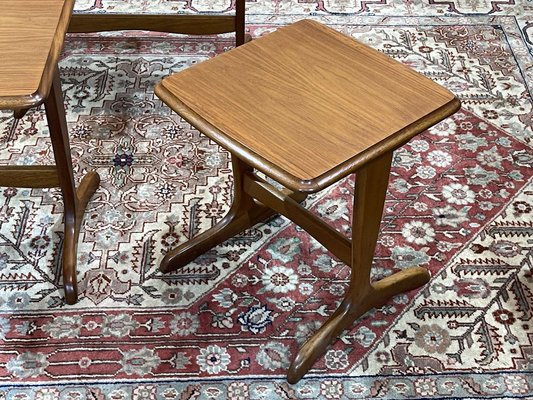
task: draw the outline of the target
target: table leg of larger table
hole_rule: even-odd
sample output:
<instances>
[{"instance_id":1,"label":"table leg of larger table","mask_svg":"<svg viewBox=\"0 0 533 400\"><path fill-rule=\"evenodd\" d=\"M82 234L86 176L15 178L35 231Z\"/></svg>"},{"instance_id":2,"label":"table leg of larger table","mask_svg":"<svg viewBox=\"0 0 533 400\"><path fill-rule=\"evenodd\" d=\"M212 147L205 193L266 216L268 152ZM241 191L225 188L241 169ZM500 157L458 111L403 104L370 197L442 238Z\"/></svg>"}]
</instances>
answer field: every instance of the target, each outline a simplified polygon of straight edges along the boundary
<instances>
[{"instance_id":1,"label":"table leg of larger table","mask_svg":"<svg viewBox=\"0 0 533 400\"><path fill-rule=\"evenodd\" d=\"M392 151L365 165L356 172L356 180L352 227L352 270L349 288L342 303L334 313L302 347L289 368L287 378L290 383L296 383L305 375L319 357L323 355L329 345L334 342L341 333L352 325L355 320L372 308L379 307L386 303L392 296L418 287L428 282L430 276L426 269L419 267L409 268L379 281L371 283L370 278L371 266L379 231L388 182Z\"/></svg>"},{"instance_id":2,"label":"table leg of larger table","mask_svg":"<svg viewBox=\"0 0 533 400\"><path fill-rule=\"evenodd\" d=\"M81 224L87 203L99 185L101 177L95 172L89 172L82 180L77 192L75 188L67 126L64 108L64 104L58 68L56 68L50 92L44 103L49 127L59 181L64 203L64 238L62 256L62 270L65 296L67 304L74 304L77 300L77 278L76 274L77 244Z\"/></svg>"}]
</instances>

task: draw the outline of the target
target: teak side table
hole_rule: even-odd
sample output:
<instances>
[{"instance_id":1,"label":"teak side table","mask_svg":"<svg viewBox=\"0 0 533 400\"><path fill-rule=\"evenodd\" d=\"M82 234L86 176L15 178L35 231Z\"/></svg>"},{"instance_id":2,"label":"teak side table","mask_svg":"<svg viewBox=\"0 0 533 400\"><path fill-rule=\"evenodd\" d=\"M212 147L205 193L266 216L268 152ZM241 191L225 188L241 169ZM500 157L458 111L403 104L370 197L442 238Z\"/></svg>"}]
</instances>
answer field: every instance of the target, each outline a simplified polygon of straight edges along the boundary
<instances>
[{"instance_id":1,"label":"teak side table","mask_svg":"<svg viewBox=\"0 0 533 400\"><path fill-rule=\"evenodd\" d=\"M457 111L461 103L448 90L386 56L334 30L312 21L303 20L164 79L156 88L157 95L170 107L204 134L231 152L234 177L234 201L225 218L210 229L169 252L162 261L160 269L164 272L179 268L214 246L276 213L280 213L302 227L342 261L352 267L350 286L339 308L301 348L289 368L288 381L295 384L342 331L368 310L382 306L392 296L418 287L428 282L430 276L426 269L419 267L409 268L376 282L370 282L370 271L385 200L393 151L417 134ZM318 191L355 172L356 176L351 241L298 204L304 194ZM280 191L257 175L253 169L260 171L287 187Z\"/></svg>"},{"instance_id":2,"label":"teak side table","mask_svg":"<svg viewBox=\"0 0 533 400\"><path fill-rule=\"evenodd\" d=\"M74 4L74 0L26 0L22 1L0 0L0 53L2 57L0 64L0 109L14 110L16 117L21 118L28 109L44 103L56 165L30 166L0 166L0 186L35 188L60 187L64 202L64 239L62 253L62 265L65 296L67 304L74 304L77 300L76 256L79 231L87 203L99 185L100 179L96 171L86 174L76 191L72 167L71 157L61 84L57 64Z\"/></svg>"}]
</instances>

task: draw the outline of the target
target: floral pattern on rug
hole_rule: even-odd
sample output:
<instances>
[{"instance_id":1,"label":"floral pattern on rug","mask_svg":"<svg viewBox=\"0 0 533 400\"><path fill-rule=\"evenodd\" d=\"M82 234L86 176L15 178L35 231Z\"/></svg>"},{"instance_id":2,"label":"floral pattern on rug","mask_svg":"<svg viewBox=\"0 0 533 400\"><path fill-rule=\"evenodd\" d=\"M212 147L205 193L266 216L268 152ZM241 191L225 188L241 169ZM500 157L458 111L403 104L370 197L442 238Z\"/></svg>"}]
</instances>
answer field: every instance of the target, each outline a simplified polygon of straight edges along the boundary
<instances>
[{"instance_id":1,"label":"floral pattern on rug","mask_svg":"<svg viewBox=\"0 0 533 400\"><path fill-rule=\"evenodd\" d=\"M362 15L367 16L402 16L413 17L432 16L440 19L452 16L465 15L510 16L519 28L531 53L533 49L533 6L529 0L492 0L488 1L468 0L306 0L246 0L246 13L249 18L257 15L268 16L292 15L299 18L317 15L330 17L335 16L341 16L350 17ZM217 14L233 13L235 1L229 0L77 0L75 4L75 12L88 13L167 13L196 14L200 13Z\"/></svg>"},{"instance_id":2,"label":"floral pattern on rug","mask_svg":"<svg viewBox=\"0 0 533 400\"><path fill-rule=\"evenodd\" d=\"M480 2L475 0L435 0L425 1L375 0L301 0L293 1L275 0L271 1L257 0L246 0L247 12L253 14L259 12L273 14L307 14L320 12L330 14L349 14L374 13L398 15L399 11L409 15L443 15L447 13L462 14L477 14L482 15L491 14L516 15L525 14L532 9L527 1L521 0L509 0ZM76 12L130 12L134 11L138 12L153 13L154 11L170 13L176 12L183 13L225 13L234 9L234 1L228 0L144 0L140 1L126 0L76 0Z\"/></svg>"},{"instance_id":3,"label":"floral pattern on rug","mask_svg":"<svg viewBox=\"0 0 533 400\"><path fill-rule=\"evenodd\" d=\"M231 47L230 41L223 39L215 44L197 39L191 43L145 38L132 47L122 40L103 38L96 40L75 40L68 46L62 71L69 122L72 128L72 149L77 177L92 169L99 171L104 183L90 202L79 251L80 306L147 306L157 302L162 306L187 307L228 276L263 244L272 229L262 224L207 254L177 273L163 275L157 271L158 262L169 248L211 225L223 216L231 197L231 178L228 155L161 104L150 89L169 71L176 71ZM530 162L526 148L495 131L497 124L526 145L532 136L530 128L523 126L531 114L531 103L520 95L526 89L514 68L501 68L500 58L508 44L493 45L493 51L477 54L482 61L475 65L474 53L458 39L448 48L448 38L457 35L457 27L415 28L382 27L374 32L351 26L344 29L347 33L376 46L389 55L425 73L455 91L463 102L465 109L470 109L490 122L449 120L433 130L442 134L438 148L430 149L432 141L418 141L396 153L396 164L404 171L418 171L413 177L420 181L411 189L407 180L390 181L400 193L415 191L459 162L458 151L482 151L463 174L491 173L477 185L488 185L500 171L508 171L509 184L524 177ZM24 274L24 304L37 306L40 301L51 307L62 307L58 254L61 240L58 222L47 215L42 219L36 215L46 209L50 213L61 213L61 200L58 190L33 190L34 200L26 201L29 190L8 190L5 195L5 207L13 217L3 223L3 230L12 232L4 245L6 257L10 258L6 288L13 292ZM53 162L42 112L33 112L16 126L4 124L5 150L2 162L26 164ZM463 184L458 185L451 176L441 201L464 189L465 200L449 204L469 206L474 202L473 191ZM477 35L494 41L502 38L497 28L478 28ZM422 220L402 227L405 232L433 228ZM347 217L350 200L345 201L333 220ZM132 54L138 46L153 52L140 58ZM114 53L124 49L120 64L113 68ZM446 143L455 131L465 143ZM479 73L472 76L461 70L466 64ZM505 79L486 81L491 73L505 75ZM191 53L175 57L163 56L167 51ZM502 201L513 191L502 190L496 197ZM400 199L390 210L403 210L405 203ZM495 207L499 204L486 200L481 207ZM488 136L479 140L470 136L486 132ZM13 143L22 146L22 151L11 151ZM286 220L277 220L275 228L287 224ZM264 27L258 26L255 33L265 33ZM18 208L12 205L20 198ZM507 98L501 97L506 87ZM195 291L188 290L195 283Z\"/></svg>"},{"instance_id":4,"label":"floral pattern on rug","mask_svg":"<svg viewBox=\"0 0 533 400\"><path fill-rule=\"evenodd\" d=\"M163 275L156 268L166 250L211 225L228 209L232 186L228 155L162 106L150 89L161 77L231 48L231 39L128 38L79 36L70 37L61 66L71 137L76 178L95 167L104 181L90 204L79 249L80 302L73 307L63 304L58 257L61 240L61 198L56 190L1 189L0 198L0 308L0 388L6 398L287 398L371 398L524 396L531 392L531 266L531 128L531 100L524 74L524 48L506 19L460 27L460 19L430 27L422 20L408 25L404 19L390 19L375 26L331 24L418 70L457 93L465 105L458 114L417 137L396 152L373 274L375 280L412 265L426 266L434 277L425 289L397 296L382 308L367 313L331 347L306 378L293 387L281 379L300 345L331 314L346 290L349 271L304 232L281 217L257 226L207 253L178 273ZM34 111L15 126L5 114L0 115L0 162L26 164L52 161L43 113ZM306 205L343 233L349 234L354 179L350 178L306 200ZM255 36L269 32L290 18L251 26ZM485 47L468 42L471 36L490 43Z\"/></svg>"},{"instance_id":5,"label":"floral pattern on rug","mask_svg":"<svg viewBox=\"0 0 533 400\"><path fill-rule=\"evenodd\" d=\"M533 294L531 290L533 245L530 239L533 232L533 180L515 197L499 215L488 223L481 234L474 237L460 254L455 257L446 269L438 273L388 332L382 336L379 343L368 358L353 369L352 373L357 375L363 370L371 374L440 373L449 369L480 372L497 369L510 371L519 370L531 371L533 360L533 334L531 323ZM486 382L485 387L489 389L493 382ZM524 381L521 387L531 389Z\"/></svg>"}]
</instances>

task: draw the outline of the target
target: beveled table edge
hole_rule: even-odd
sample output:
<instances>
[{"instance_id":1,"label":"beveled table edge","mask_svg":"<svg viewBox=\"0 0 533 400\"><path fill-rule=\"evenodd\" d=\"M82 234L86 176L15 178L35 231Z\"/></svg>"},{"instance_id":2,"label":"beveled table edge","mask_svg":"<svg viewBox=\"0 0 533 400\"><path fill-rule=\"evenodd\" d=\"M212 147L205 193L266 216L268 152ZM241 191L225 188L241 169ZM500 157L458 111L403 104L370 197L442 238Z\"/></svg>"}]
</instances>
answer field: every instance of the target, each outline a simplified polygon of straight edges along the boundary
<instances>
[{"instance_id":1,"label":"beveled table edge","mask_svg":"<svg viewBox=\"0 0 533 400\"><path fill-rule=\"evenodd\" d=\"M154 87L156 95L169 107L194 127L231 153L266 175L282 184L289 189L305 193L314 193L324 189L334 183L354 172L362 166L372 160L387 152L392 151L405 144L413 137L456 112L461 106L459 99L452 94L450 101L399 131L343 162L321 175L311 179L301 179L270 162L239 142L233 139L213 125L175 96L164 86L164 79Z\"/></svg>"},{"instance_id":2,"label":"beveled table edge","mask_svg":"<svg viewBox=\"0 0 533 400\"><path fill-rule=\"evenodd\" d=\"M65 35L69 25L74 6L74 0L65 0L54 36L43 72L39 86L35 92L27 95L15 96L0 96L0 110L12 110L27 109L38 106L43 103L44 99L48 96L50 89L53 77L62 49Z\"/></svg>"}]
</instances>

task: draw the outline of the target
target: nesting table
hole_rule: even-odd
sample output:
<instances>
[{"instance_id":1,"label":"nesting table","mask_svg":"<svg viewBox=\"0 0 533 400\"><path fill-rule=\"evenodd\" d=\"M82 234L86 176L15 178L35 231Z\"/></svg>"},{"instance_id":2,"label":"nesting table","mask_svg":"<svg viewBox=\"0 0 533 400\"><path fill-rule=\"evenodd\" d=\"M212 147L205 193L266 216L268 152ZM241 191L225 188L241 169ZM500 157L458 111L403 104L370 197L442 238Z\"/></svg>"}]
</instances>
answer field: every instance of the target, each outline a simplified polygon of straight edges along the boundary
<instances>
[{"instance_id":1,"label":"nesting table","mask_svg":"<svg viewBox=\"0 0 533 400\"><path fill-rule=\"evenodd\" d=\"M84 176L77 190L74 181L66 120L60 79L57 64L73 8L74 0L0 0L0 53L2 57L0 64L0 109L14 110L16 118L20 118L30 109L44 103L56 165L28 166L0 166L0 186L35 188L60 187L64 203L64 235L62 251L62 262L63 280L66 302L73 305L77 300L76 259L78 238L81 224L87 203L99 185L100 179L96 172L90 172Z\"/></svg>"},{"instance_id":2,"label":"nesting table","mask_svg":"<svg viewBox=\"0 0 533 400\"><path fill-rule=\"evenodd\" d=\"M392 296L418 287L429 281L427 269L416 267L403 270L376 282L370 282L370 272L385 200L393 151L414 136L457 111L461 104L454 95L436 83L377 51L317 22L303 20L164 79L156 88L156 93L167 105L204 134L231 152L234 178L234 199L228 214L210 229L172 250L163 258L160 268L163 272L178 269L214 246L276 213L282 214L303 228L337 257L352 268L351 278L348 290L340 306L298 352L288 371L288 382L295 383L306 373L338 335L369 309L383 305ZM301 206L298 201L306 195L323 189L351 173L356 173L351 241ZM255 172L260 171L286 188L280 191Z\"/></svg>"}]
</instances>

